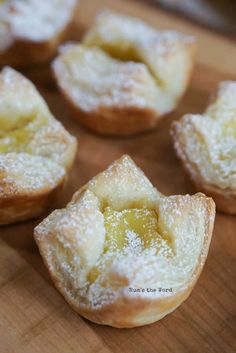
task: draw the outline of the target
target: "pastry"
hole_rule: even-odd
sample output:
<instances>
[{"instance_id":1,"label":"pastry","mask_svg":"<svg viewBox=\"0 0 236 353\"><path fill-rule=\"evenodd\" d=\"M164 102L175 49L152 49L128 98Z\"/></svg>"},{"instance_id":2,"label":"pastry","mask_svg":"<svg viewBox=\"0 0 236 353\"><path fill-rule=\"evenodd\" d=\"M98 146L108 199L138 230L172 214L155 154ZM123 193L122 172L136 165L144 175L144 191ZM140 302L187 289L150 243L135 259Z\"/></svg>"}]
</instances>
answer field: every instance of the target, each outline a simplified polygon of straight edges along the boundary
<instances>
[{"instance_id":1,"label":"pastry","mask_svg":"<svg viewBox=\"0 0 236 353\"><path fill-rule=\"evenodd\" d=\"M77 5L77 0L24 0L4 0L0 2L0 65L23 66L50 60L55 54L58 44L66 38L73 18L73 14Z\"/></svg>"},{"instance_id":2,"label":"pastry","mask_svg":"<svg viewBox=\"0 0 236 353\"><path fill-rule=\"evenodd\" d=\"M46 104L32 83L19 73L9 67L5 67L0 74L0 187L0 225L28 219L38 216L46 207L56 192L63 184L71 167L75 157L77 142L51 114Z\"/></svg>"},{"instance_id":3,"label":"pastry","mask_svg":"<svg viewBox=\"0 0 236 353\"><path fill-rule=\"evenodd\" d=\"M187 173L190 177L195 187L198 191L202 191L214 199L218 210L230 214L236 214L236 114L236 82L225 81L219 84L218 90L212 98L210 103L203 115L193 115L189 114L184 116L178 121L173 123L172 131L175 149Z\"/></svg>"},{"instance_id":4,"label":"pastry","mask_svg":"<svg viewBox=\"0 0 236 353\"><path fill-rule=\"evenodd\" d=\"M81 44L72 43L62 46L60 53L53 63L53 72L60 90L68 102L74 116L85 126L98 133L114 135L130 135L154 128L161 117L174 109L187 87L193 66L193 59L195 46L193 38L170 31L160 31L153 28L138 19L107 11L103 11L98 17L94 25L88 32Z\"/></svg>"},{"instance_id":5,"label":"pastry","mask_svg":"<svg viewBox=\"0 0 236 353\"><path fill-rule=\"evenodd\" d=\"M74 194L70 203L63 209L54 211L35 228L34 235L44 261L57 288L74 310L91 321L116 327L132 327L148 324L160 319L178 307L189 295L200 274L206 259L212 234L215 212L215 206L213 200L200 193L192 196L165 196L156 190L143 173L127 155L112 164L109 168L95 177Z\"/></svg>"}]
</instances>

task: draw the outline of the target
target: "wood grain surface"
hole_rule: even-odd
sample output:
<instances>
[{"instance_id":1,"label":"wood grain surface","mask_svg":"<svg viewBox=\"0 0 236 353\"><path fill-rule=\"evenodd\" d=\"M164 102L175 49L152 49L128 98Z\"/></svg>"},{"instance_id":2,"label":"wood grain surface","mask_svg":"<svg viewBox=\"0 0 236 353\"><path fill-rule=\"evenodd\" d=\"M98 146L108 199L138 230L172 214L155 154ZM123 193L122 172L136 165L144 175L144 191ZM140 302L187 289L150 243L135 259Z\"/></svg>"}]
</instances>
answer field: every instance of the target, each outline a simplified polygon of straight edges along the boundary
<instances>
[{"instance_id":1,"label":"wood grain surface","mask_svg":"<svg viewBox=\"0 0 236 353\"><path fill-rule=\"evenodd\" d=\"M132 0L135 1L148 2L153 4L154 6L159 5L165 9L174 13L188 18L197 23L203 25L208 28L210 28L236 39L236 4L234 0L168 0Z\"/></svg>"},{"instance_id":2,"label":"wood grain surface","mask_svg":"<svg viewBox=\"0 0 236 353\"><path fill-rule=\"evenodd\" d=\"M232 353L236 351L235 327L236 289L236 217L217 214L214 233L207 262L202 274L191 296L182 306L159 322L148 326L132 329L115 329L90 323L73 312L53 286L43 264L32 236L34 226L39 223L39 219L1 228L0 251L0 353L7 353L129 353L205 353ZM202 112L207 103L209 92L214 89L219 81L227 79L236 79L236 49L235 44L195 26L164 13L133 2L105 0L81 0L73 37L79 36L91 23L96 12L103 7L108 7L141 17L153 25L165 28L173 28L196 35L198 39L197 63L189 89L177 110L160 123L156 131L136 137L123 139L115 139L99 137L79 127L76 122L70 119L67 108L56 89L52 84L48 75L49 70L47 66L29 69L26 73L37 81L38 87L46 99L53 113L68 129L73 134L78 137L79 145L75 164L67 186L53 207L62 207L71 197L73 192L122 154L128 153L144 171L156 187L165 194L180 194L191 193L191 188L175 155L169 133L170 122L187 112Z\"/></svg>"}]
</instances>

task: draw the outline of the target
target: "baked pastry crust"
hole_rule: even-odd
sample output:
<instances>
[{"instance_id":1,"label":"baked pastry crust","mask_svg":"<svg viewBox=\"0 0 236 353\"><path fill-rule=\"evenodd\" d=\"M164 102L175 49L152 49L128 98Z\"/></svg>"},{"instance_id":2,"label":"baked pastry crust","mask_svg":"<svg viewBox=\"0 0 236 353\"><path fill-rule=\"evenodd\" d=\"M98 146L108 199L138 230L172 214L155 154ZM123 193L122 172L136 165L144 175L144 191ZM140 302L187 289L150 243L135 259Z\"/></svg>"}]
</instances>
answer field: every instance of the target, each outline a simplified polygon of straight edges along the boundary
<instances>
[{"instance_id":1,"label":"baked pastry crust","mask_svg":"<svg viewBox=\"0 0 236 353\"><path fill-rule=\"evenodd\" d=\"M236 214L236 123L235 116L236 106L235 102L236 94L236 82L230 81L226 81L220 83L217 91L211 99L210 103L203 115L185 115L180 120L173 123L172 128L175 149L180 159L196 190L201 191L214 198L218 210L230 214Z\"/></svg>"},{"instance_id":2,"label":"baked pastry crust","mask_svg":"<svg viewBox=\"0 0 236 353\"><path fill-rule=\"evenodd\" d=\"M85 37L81 44L69 44L62 47L60 54L53 63L53 71L59 88L71 107L73 116L85 126L98 133L113 135L130 135L154 128L161 117L170 112L175 108L186 89L192 71L195 46L193 38L171 31L160 31L153 28L136 18L125 16L106 10L99 15L94 24Z\"/></svg>"},{"instance_id":3,"label":"baked pastry crust","mask_svg":"<svg viewBox=\"0 0 236 353\"><path fill-rule=\"evenodd\" d=\"M189 295L200 274L206 259L214 225L215 207L213 200L200 193L192 196L165 196L157 191L143 173L127 155L112 164L109 168L95 177L73 195L71 202L64 209L56 210L39 224L35 229L34 236L44 261L57 288L75 311L91 321L116 327L131 327L144 325L159 320L179 306ZM145 232L140 239L134 229L140 221L140 233ZM125 228L127 232L124 239L121 234ZM133 222L134 228L126 228ZM155 218L146 219L152 214ZM112 234L115 229L119 233ZM132 221L132 211L135 215Z\"/></svg>"},{"instance_id":4,"label":"baked pastry crust","mask_svg":"<svg viewBox=\"0 0 236 353\"><path fill-rule=\"evenodd\" d=\"M75 138L69 134L57 120L52 115L43 99L39 94L33 84L21 74L11 68L5 67L0 74L0 190L0 225L7 224L32 218L37 216L43 211L57 191L63 184L71 167L75 157L77 143Z\"/></svg>"},{"instance_id":5,"label":"baked pastry crust","mask_svg":"<svg viewBox=\"0 0 236 353\"><path fill-rule=\"evenodd\" d=\"M45 1L29 0L25 1L15 0L5 0L0 5L0 66L8 65L16 67L29 65L49 61L55 55L58 45L67 38L73 19L75 9L77 5L77 0L55 0Z\"/></svg>"}]
</instances>

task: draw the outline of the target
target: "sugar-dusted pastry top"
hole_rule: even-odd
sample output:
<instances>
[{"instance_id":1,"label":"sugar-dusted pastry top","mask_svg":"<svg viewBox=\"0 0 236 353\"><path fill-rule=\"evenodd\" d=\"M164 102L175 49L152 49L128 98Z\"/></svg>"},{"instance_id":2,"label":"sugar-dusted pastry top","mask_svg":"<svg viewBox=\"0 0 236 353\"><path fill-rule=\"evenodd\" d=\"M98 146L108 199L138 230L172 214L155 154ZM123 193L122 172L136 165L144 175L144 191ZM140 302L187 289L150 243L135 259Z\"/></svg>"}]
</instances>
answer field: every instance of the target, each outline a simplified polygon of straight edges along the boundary
<instances>
[{"instance_id":1,"label":"sugar-dusted pastry top","mask_svg":"<svg viewBox=\"0 0 236 353\"><path fill-rule=\"evenodd\" d=\"M158 85L168 94L175 98L179 95L186 78L186 74L189 70L191 65L193 45L195 41L193 37L181 34L175 31L165 30L158 30L144 22L140 19L116 13L110 10L104 10L98 15L94 24L85 36L83 42L86 46L99 47L112 56L118 59L144 63Z\"/></svg>"},{"instance_id":2,"label":"sugar-dusted pastry top","mask_svg":"<svg viewBox=\"0 0 236 353\"><path fill-rule=\"evenodd\" d=\"M194 38L171 31L159 31L138 19L105 10L98 15L94 24L88 32L80 45L71 43L61 48L61 53L53 63L53 67L59 86L70 100L84 112L88 113L94 112L106 115L106 109L125 109L129 107L139 109L148 109L157 116L171 111L185 90L189 79L193 64L194 46Z\"/></svg>"},{"instance_id":3,"label":"sugar-dusted pastry top","mask_svg":"<svg viewBox=\"0 0 236 353\"><path fill-rule=\"evenodd\" d=\"M66 26L70 20L76 4L76 0L49 0L51 1L43 0L5 0L0 2L0 53L5 50L16 40L36 41L37 42L46 41L52 38Z\"/></svg>"},{"instance_id":4,"label":"sugar-dusted pastry top","mask_svg":"<svg viewBox=\"0 0 236 353\"><path fill-rule=\"evenodd\" d=\"M16 196L20 194L22 195L30 193L33 194L42 188L49 189L53 188L65 178L65 169L51 160L38 156L30 155L22 152L17 154L14 153L0 154L0 197L2 199Z\"/></svg>"},{"instance_id":5,"label":"sugar-dusted pastry top","mask_svg":"<svg viewBox=\"0 0 236 353\"><path fill-rule=\"evenodd\" d=\"M126 301L133 298L145 298L154 299L166 297L170 298L192 286L198 276L207 255L214 219L214 202L202 194L166 197L159 193L141 171L128 156L123 156L106 170L95 177L85 186L74 195L70 203L64 209L56 210L35 228L35 237L41 253L58 288L75 309L83 314L83 310L99 310L124 298L117 308L113 308L110 318L107 322L95 314L96 322L111 324L116 315ZM140 291L131 291L130 288L159 288L172 288L173 292L169 293ZM160 307L156 319L164 316L168 312ZM132 300L126 309L128 321L132 305ZM143 323L155 321L155 319L144 319ZM173 303L171 311L179 304ZM136 313L134 308L134 314L139 316L140 312ZM123 327L120 321L119 326Z\"/></svg>"},{"instance_id":6,"label":"sugar-dusted pastry top","mask_svg":"<svg viewBox=\"0 0 236 353\"><path fill-rule=\"evenodd\" d=\"M218 90L212 98L210 103L203 115L186 115L179 121L174 123L173 131L175 138L175 146L178 153L185 165L194 180L201 180L211 185L214 185L222 189L236 190L236 82L232 81L226 81L219 84Z\"/></svg>"},{"instance_id":7,"label":"sugar-dusted pastry top","mask_svg":"<svg viewBox=\"0 0 236 353\"><path fill-rule=\"evenodd\" d=\"M62 181L65 177L74 157L76 146L76 141L52 115L49 110L45 102L32 83L18 72L6 66L1 72L0 77L0 184L0 195L5 198L16 195L23 195L27 193L36 192L43 187L49 189Z\"/></svg>"},{"instance_id":8,"label":"sugar-dusted pastry top","mask_svg":"<svg viewBox=\"0 0 236 353\"><path fill-rule=\"evenodd\" d=\"M53 66L59 78L59 86L68 93L75 104L79 104L82 111L87 112L93 111L100 107L116 107L122 109L130 107L139 108L149 108L156 109L157 103L160 110L163 111L169 109L169 100L156 85L155 81L152 76L143 63L137 63L129 61L120 61L111 57L99 48L88 48L83 45L69 44L61 47L61 56L55 60Z\"/></svg>"}]
</instances>

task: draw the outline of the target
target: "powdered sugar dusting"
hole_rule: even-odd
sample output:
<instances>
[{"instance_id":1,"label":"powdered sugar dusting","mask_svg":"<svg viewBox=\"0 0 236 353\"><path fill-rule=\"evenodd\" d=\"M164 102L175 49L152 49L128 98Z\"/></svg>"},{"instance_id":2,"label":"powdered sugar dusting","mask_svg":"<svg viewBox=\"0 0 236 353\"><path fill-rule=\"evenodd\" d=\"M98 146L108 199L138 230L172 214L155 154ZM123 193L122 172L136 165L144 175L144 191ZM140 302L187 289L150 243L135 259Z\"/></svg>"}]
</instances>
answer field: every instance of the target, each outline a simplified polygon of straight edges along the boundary
<instances>
[{"instance_id":1,"label":"powdered sugar dusting","mask_svg":"<svg viewBox=\"0 0 236 353\"><path fill-rule=\"evenodd\" d=\"M192 46L193 38L179 34L173 31L159 31L155 29L138 19L118 14L111 11L104 11L97 18L94 24L88 32L81 45L69 43L60 50L60 56L53 62L53 67L59 86L79 109L86 113L93 112L105 114L106 110L114 107L120 109L130 108L141 109L151 109L157 116L171 111L184 91L189 73L192 65Z\"/></svg>"},{"instance_id":2,"label":"powdered sugar dusting","mask_svg":"<svg viewBox=\"0 0 236 353\"><path fill-rule=\"evenodd\" d=\"M64 47L63 53L53 63L53 68L57 78L60 87L68 93L74 104L79 105L80 109L85 112L95 111L98 107L102 108L115 106L120 109L125 107L144 108L146 107L154 109L158 100L159 104L159 110L164 111L169 108L169 102L161 93L147 69L145 65L141 63L127 62L119 61L110 57L104 52L97 48L87 48L81 45L72 45Z\"/></svg>"},{"instance_id":3,"label":"powdered sugar dusting","mask_svg":"<svg viewBox=\"0 0 236 353\"><path fill-rule=\"evenodd\" d=\"M19 189L21 195L30 193L32 195L40 190L53 189L57 185L61 183L65 176L65 170L57 164L48 159L38 156L32 156L28 154L20 153L8 153L6 154L0 154L0 197L2 198L9 197L9 195L19 194Z\"/></svg>"},{"instance_id":4,"label":"powdered sugar dusting","mask_svg":"<svg viewBox=\"0 0 236 353\"><path fill-rule=\"evenodd\" d=\"M49 111L48 107L32 83L14 70L10 68L6 68L1 72L0 79L0 98L1 102L0 111L0 195L5 198L20 195L31 195L40 192L49 192L62 183L66 176L67 167L67 156L69 152L72 158L74 147L76 144L75 138L69 135L60 123L56 121Z\"/></svg>"},{"instance_id":5,"label":"powdered sugar dusting","mask_svg":"<svg viewBox=\"0 0 236 353\"><path fill-rule=\"evenodd\" d=\"M210 221L206 218L208 203L205 195L164 197L156 190L142 172L128 156L124 156L105 171L97 176L87 185L86 191L76 193L66 209L55 212L42 222L35 230L35 237L52 273L57 274L61 291L77 305L98 309L113 302L120 297L140 296L156 298L166 295L172 295L177 291L186 287L190 282L195 280L194 274L197 266L203 265L208 249L208 244L205 239L209 222L213 223L214 217ZM172 293L129 292L129 288L158 288L158 286L174 288ZM83 251L85 244L89 245L88 251ZM71 221L71 212L73 212L75 223ZM84 224L83 232L80 224ZM98 215L91 219L94 214ZM93 205L91 209L91 199Z\"/></svg>"},{"instance_id":6,"label":"powdered sugar dusting","mask_svg":"<svg viewBox=\"0 0 236 353\"><path fill-rule=\"evenodd\" d=\"M22 39L36 41L40 41L47 40L53 37L65 27L69 22L76 4L76 0L52 0L48 1L42 0L41 1L35 0L8 0L0 4L0 22L5 24L11 38L16 39ZM6 50L7 44L0 46L0 50ZM0 32L0 37L7 34ZM10 46L11 41L7 42Z\"/></svg>"},{"instance_id":7,"label":"powdered sugar dusting","mask_svg":"<svg viewBox=\"0 0 236 353\"><path fill-rule=\"evenodd\" d=\"M227 81L220 84L217 93L213 98L204 115L187 115L182 118L179 123L176 123L178 138L176 141L176 148L181 158L185 159L185 153L188 160L187 165L194 179L199 177L209 184L215 185L223 189L236 189L236 98L236 82L231 82ZM186 146L183 152L182 150L182 138Z\"/></svg>"},{"instance_id":8,"label":"powdered sugar dusting","mask_svg":"<svg viewBox=\"0 0 236 353\"><path fill-rule=\"evenodd\" d=\"M109 43L116 42L118 37L124 39L131 44L135 42L140 44L146 42L150 47L150 42L154 43L158 48L156 47L161 55L170 50L176 50L173 46L177 42L194 42L194 37L181 34L176 31L164 30L159 30L149 25L142 20L137 18L125 15L107 9L100 12L97 17L94 25L85 38L85 42L90 43L91 36L93 36L93 32L95 32L98 39L102 39L105 43Z\"/></svg>"},{"instance_id":9,"label":"powdered sugar dusting","mask_svg":"<svg viewBox=\"0 0 236 353\"><path fill-rule=\"evenodd\" d=\"M118 211L123 209L142 205L142 207L153 207L156 203L156 201L161 195L153 186L144 174L126 154L121 159L121 163L114 163L103 172L91 180L88 185L88 189L95 193L104 205L108 202L108 203L112 208Z\"/></svg>"}]
</instances>

